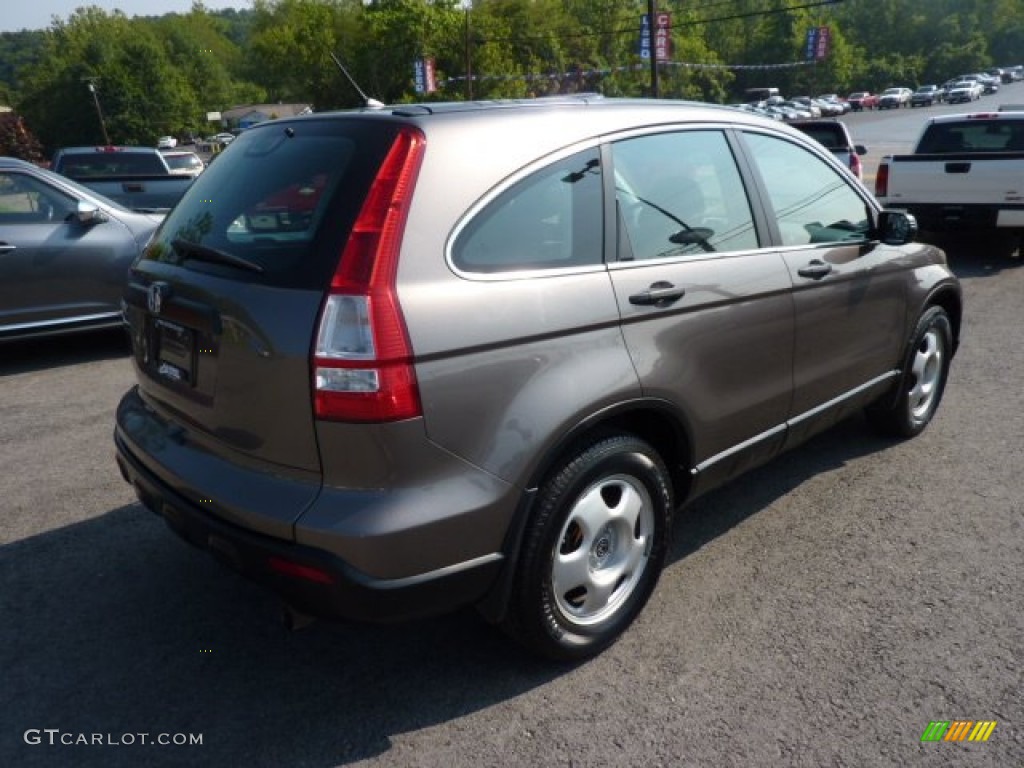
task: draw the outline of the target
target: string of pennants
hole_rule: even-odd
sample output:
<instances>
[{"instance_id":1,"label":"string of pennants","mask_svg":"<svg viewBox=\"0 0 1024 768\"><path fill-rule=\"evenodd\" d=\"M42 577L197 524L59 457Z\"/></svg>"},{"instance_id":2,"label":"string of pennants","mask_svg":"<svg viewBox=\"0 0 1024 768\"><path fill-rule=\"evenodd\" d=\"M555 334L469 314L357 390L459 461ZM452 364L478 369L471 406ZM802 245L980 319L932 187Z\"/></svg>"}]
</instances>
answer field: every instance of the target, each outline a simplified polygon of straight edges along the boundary
<instances>
[{"instance_id":1,"label":"string of pennants","mask_svg":"<svg viewBox=\"0 0 1024 768\"><path fill-rule=\"evenodd\" d=\"M461 76L447 78L438 83L435 76L435 63L433 58L419 59L414 64L415 89L417 93L433 93L439 85L445 86L468 81L538 81L542 80L555 81L572 78L602 77L618 72L647 70L651 55L651 28L649 15L645 14L641 18L641 25L637 51L640 57L648 62L611 68L569 71L563 73L507 75ZM671 61L672 41L670 34L671 26L671 13L660 13L655 15L654 55L659 65L695 69L718 70L778 70L805 66L816 63L827 56L831 35L828 27L813 27L807 30L804 61L773 64L742 65L730 64L709 64Z\"/></svg>"},{"instance_id":2,"label":"string of pennants","mask_svg":"<svg viewBox=\"0 0 1024 768\"><path fill-rule=\"evenodd\" d=\"M506 75L488 75L454 76L440 80L437 84L443 86L464 82L468 79L476 82L501 80L506 81L555 81L574 78L604 77L618 72L639 71L649 71L649 64L634 64L608 68L599 68L583 70L574 70L561 73ZM818 63L812 60L773 64L742 65L730 64L712 64L685 62L661 61L658 65L690 69L725 70L776 70L807 66Z\"/></svg>"}]
</instances>

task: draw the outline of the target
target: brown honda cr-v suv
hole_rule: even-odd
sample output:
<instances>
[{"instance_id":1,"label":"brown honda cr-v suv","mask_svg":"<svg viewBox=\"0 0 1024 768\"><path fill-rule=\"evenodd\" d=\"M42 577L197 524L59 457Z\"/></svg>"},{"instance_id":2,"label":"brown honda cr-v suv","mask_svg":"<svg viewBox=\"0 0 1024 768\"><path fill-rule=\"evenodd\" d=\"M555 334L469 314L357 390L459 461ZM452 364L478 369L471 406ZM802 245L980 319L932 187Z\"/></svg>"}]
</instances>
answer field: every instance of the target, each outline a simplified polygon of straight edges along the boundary
<instances>
[{"instance_id":1,"label":"brown honda cr-v suv","mask_svg":"<svg viewBox=\"0 0 1024 768\"><path fill-rule=\"evenodd\" d=\"M193 185L132 268L124 300L138 382L119 405L115 436L119 466L141 500L182 536L276 592L299 613L380 621L409 618L470 605L535 651L553 658L581 658L602 650L625 630L651 595L669 547L673 515L682 504L864 408L871 424L905 438L924 430L939 404L959 335L962 294L939 249L914 242L915 222L902 212L886 212L820 145L795 130L723 106L583 97L522 102L406 105L270 121L243 132Z\"/></svg>"}]
</instances>

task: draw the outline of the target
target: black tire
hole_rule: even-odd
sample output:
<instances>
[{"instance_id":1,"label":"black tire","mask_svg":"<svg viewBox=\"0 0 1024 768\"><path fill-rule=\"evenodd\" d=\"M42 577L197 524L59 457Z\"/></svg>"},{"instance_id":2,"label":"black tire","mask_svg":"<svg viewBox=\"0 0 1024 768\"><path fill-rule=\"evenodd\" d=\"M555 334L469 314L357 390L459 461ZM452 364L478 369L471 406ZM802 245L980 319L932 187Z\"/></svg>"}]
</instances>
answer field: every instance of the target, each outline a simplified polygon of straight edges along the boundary
<instances>
[{"instance_id":1,"label":"black tire","mask_svg":"<svg viewBox=\"0 0 1024 768\"><path fill-rule=\"evenodd\" d=\"M669 538L673 505L667 470L657 452L647 443L628 433L601 437L583 445L556 468L540 488L526 533L502 630L534 652L552 660L575 661L595 655L613 643L635 619L651 595L663 566Z\"/></svg>"},{"instance_id":2,"label":"black tire","mask_svg":"<svg viewBox=\"0 0 1024 768\"><path fill-rule=\"evenodd\" d=\"M932 419L943 395L954 350L953 343L952 325L948 315L942 307L932 306L924 312L918 322L905 356L898 392L894 401L891 394L867 409L868 422L882 435L906 438L915 437L925 429Z\"/></svg>"}]
</instances>

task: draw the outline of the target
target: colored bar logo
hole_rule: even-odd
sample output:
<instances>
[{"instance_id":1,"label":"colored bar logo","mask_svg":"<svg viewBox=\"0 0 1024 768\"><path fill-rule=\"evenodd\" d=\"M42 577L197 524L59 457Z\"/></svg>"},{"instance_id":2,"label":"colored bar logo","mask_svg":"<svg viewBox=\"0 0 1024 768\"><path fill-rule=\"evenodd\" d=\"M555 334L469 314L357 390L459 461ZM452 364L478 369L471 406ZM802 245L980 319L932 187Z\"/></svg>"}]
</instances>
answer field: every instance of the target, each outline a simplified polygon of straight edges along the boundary
<instances>
[{"instance_id":1,"label":"colored bar logo","mask_svg":"<svg viewBox=\"0 0 1024 768\"><path fill-rule=\"evenodd\" d=\"M988 740L997 725L997 721L930 721L921 737L921 742L936 742L941 741L960 742L964 741L979 742L984 742Z\"/></svg>"}]
</instances>

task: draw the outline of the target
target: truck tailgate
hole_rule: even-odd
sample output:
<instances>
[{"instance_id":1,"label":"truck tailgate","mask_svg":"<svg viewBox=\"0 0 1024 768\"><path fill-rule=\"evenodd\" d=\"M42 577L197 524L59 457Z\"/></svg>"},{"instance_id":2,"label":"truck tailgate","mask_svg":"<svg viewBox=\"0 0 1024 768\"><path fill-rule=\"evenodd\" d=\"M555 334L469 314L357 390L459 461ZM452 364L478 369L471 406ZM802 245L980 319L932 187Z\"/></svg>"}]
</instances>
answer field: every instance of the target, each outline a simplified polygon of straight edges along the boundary
<instances>
[{"instance_id":1,"label":"truck tailgate","mask_svg":"<svg viewBox=\"0 0 1024 768\"><path fill-rule=\"evenodd\" d=\"M892 157L890 161L887 204L898 206L902 203L927 204L977 205L1024 204L1024 153L1002 153L985 156L964 154L921 155L900 155Z\"/></svg>"}]
</instances>

